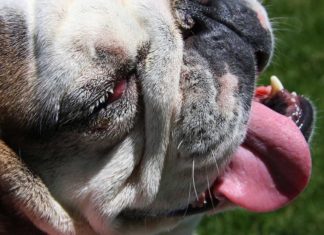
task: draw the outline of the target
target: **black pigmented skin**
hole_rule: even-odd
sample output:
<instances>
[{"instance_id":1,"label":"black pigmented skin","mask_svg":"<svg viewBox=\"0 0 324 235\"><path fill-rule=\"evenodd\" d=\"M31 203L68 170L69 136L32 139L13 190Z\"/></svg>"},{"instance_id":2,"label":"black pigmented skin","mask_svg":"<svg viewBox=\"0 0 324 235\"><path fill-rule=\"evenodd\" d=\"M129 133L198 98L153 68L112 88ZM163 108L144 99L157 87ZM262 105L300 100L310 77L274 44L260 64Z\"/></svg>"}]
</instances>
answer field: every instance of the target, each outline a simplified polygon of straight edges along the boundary
<instances>
[{"instance_id":1,"label":"black pigmented skin","mask_svg":"<svg viewBox=\"0 0 324 235\"><path fill-rule=\"evenodd\" d=\"M234 130L241 129L241 133L234 142L240 143L244 136L244 131L248 118L255 86L256 75L265 68L271 56L272 48L272 35L270 31L262 26L256 13L246 5L246 1L230 0L212 0L203 5L197 1L181 1L178 8L182 25L188 26L182 30L185 41L184 54L184 65L190 68L188 72L184 69L184 75L181 80L181 87L183 91L183 104L180 118L178 124L180 128L175 132L178 139L180 152L184 155L201 155L215 149L220 152L222 144L236 135ZM233 108L229 107L227 111L222 111L219 107L222 92L227 93L229 98L233 98L235 104ZM227 86L235 86L236 80L221 81L222 77L229 73L238 79L237 89L229 90Z\"/></svg>"}]
</instances>

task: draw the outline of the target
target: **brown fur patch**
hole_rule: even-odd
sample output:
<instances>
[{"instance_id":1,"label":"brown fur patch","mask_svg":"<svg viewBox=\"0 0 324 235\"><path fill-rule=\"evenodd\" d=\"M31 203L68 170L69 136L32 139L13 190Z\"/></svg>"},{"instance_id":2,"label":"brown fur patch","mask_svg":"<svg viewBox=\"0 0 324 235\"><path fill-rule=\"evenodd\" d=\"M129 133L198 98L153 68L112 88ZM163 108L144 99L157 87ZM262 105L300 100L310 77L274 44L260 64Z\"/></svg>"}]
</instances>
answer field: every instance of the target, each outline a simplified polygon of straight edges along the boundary
<instances>
[{"instance_id":1,"label":"brown fur patch","mask_svg":"<svg viewBox=\"0 0 324 235\"><path fill-rule=\"evenodd\" d=\"M23 126L28 121L27 114L29 112L33 109L33 105L26 102L31 97L32 91L31 86L28 82L28 79L32 74L31 64L32 60L30 45L30 41L27 27L22 15L10 9L5 9L6 14L0 15L0 76L0 122L1 128L9 126L11 122Z\"/></svg>"},{"instance_id":2,"label":"brown fur patch","mask_svg":"<svg viewBox=\"0 0 324 235\"><path fill-rule=\"evenodd\" d=\"M19 192L21 188L29 189L28 184L32 185L34 180L35 180L27 168L19 159L13 151L0 139L0 234L42 234L29 222L24 220L22 216L20 216L14 208L19 204L19 200L15 197L18 190ZM33 203L32 201L27 198L28 202Z\"/></svg>"}]
</instances>

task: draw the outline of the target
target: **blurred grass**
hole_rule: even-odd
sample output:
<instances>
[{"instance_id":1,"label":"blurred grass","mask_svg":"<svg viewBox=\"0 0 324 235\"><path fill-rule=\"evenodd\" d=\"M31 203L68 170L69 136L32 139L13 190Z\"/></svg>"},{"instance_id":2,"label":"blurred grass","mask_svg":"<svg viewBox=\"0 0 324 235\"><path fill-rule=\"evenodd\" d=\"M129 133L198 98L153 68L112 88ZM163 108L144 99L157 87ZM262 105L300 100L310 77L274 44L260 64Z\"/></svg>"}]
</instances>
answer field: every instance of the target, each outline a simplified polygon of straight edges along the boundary
<instances>
[{"instance_id":1,"label":"blurred grass","mask_svg":"<svg viewBox=\"0 0 324 235\"><path fill-rule=\"evenodd\" d=\"M287 89L302 94L312 99L317 109L317 115L316 132L313 138L312 144L313 166L313 172L310 184L304 193L295 201L287 207L276 212L267 214L255 214L240 210L229 212L204 219L198 230L198 235L211 235L215 234L228 235L324 235L324 111L324 15L324 1L318 0L269 0L264 2L272 19L277 40L276 43L276 50L272 64L266 73L262 75L259 84L269 84L269 77L273 74L279 76Z\"/></svg>"}]
</instances>

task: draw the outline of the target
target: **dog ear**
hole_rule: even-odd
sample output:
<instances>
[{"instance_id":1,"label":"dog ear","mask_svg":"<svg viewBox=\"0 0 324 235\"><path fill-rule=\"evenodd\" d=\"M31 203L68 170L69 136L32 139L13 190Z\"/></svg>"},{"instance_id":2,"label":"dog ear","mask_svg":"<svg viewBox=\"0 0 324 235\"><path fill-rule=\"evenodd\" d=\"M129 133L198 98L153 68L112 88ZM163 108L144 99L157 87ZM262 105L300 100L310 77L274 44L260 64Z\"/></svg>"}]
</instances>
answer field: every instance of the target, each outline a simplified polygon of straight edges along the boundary
<instances>
[{"instance_id":1,"label":"dog ear","mask_svg":"<svg viewBox=\"0 0 324 235\"><path fill-rule=\"evenodd\" d=\"M39 177L32 173L20 158L4 141L0 139L0 206L2 206L8 210L10 214L18 214L24 216L34 224L38 228L48 234L75 234L73 222L69 215L65 211L54 199L45 185ZM5 227L4 222L0 216L0 228Z\"/></svg>"}]
</instances>

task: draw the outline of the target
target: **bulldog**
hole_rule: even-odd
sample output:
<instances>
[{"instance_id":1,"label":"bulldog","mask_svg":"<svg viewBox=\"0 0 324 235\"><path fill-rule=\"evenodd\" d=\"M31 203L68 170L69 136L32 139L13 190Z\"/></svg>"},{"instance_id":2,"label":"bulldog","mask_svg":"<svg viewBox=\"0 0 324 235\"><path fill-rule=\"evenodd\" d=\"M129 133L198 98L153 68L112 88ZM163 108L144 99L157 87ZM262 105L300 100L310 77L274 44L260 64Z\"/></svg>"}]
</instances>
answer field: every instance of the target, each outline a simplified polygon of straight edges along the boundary
<instances>
[{"instance_id":1,"label":"bulldog","mask_svg":"<svg viewBox=\"0 0 324 235\"><path fill-rule=\"evenodd\" d=\"M313 119L313 108L305 98L285 90L276 78L272 79L272 87L257 88L255 96L255 80L271 60L274 41L267 13L258 1L254 0L39 0L0 0L0 234L88 234L125 235L190 234L203 213L215 213L237 206L258 212L272 211L285 205L301 192L309 180L311 164L307 140L311 134Z\"/></svg>"}]
</instances>

